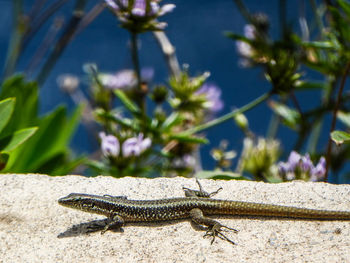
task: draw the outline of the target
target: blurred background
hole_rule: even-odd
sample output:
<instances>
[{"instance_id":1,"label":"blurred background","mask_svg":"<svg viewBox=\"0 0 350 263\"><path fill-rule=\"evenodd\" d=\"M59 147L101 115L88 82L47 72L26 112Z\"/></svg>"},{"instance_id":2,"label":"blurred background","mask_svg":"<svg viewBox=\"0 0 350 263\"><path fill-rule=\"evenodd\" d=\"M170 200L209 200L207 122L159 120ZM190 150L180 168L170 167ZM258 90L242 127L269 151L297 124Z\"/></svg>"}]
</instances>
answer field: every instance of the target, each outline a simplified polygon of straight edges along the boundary
<instances>
[{"instance_id":1,"label":"blurred background","mask_svg":"<svg viewBox=\"0 0 350 263\"><path fill-rule=\"evenodd\" d=\"M225 105L220 114L226 113L247 103L270 89L270 84L265 80L261 70L256 68L245 69L239 66L239 59L234 41L224 36L224 32L228 31L243 34L243 28L246 23L232 0L204 0L200 1L188 0L162 1L162 3L175 3L176 9L161 19L169 24L165 31L170 40L175 47L178 59L181 65L188 63L190 74L198 74L207 71L211 73L209 81L221 88ZM83 70L83 65L87 63L95 63L100 71L112 73L127 68L133 68L129 50L129 36L126 31L120 28L116 19L106 8L83 31L79 33L67 47L61 56L40 90L41 101L40 110L42 114L51 110L60 104L65 104L72 110L75 105L69 96L60 90L57 84L57 78L63 74L74 74L81 80L80 89L87 94L88 90L86 74ZM229 121L206 131L210 144L201 148L201 157L204 169L213 169L214 162L210 155L210 149L217 147L222 139L228 140L230 149L240 150L242 146L243 134L235 125L233 121ZM142 67L150 67L154 69L154 75L152 83L166 82L168 77L167 67L159 47L151 33L141 34L140 43L140 62ZM0 70L5 63L13 21L13 0L0 0ZM279 12L279 1L270 1L250 0L245 2L251 12L264 12L269 18L271 27L270 32L272 37L278 37L281 32ZM267 105L263 104L246 113L251 130L258 135L265 136L267 127L271 117L271 111ZM73 149L78 153L92 153L99 147L96 140L91 140L84 128L80 126L71 143ZM25 50L18 63L17 71L24 71L28 66L28 60L37 50L39 44L35 39L42 40L53 22L52 18L41 29ZM284 161L295 142L296 134L281 125L277 137L283 142L282 146L285 151L283 156ZM288 1L287 22L297 30L299 23L297 13L302 8L308 9L297 1ZM319 94L305 91L299 99L303 109L307 109L319 101ZM69 19L75 1L67 1L56 14L64 19ZM23 9L29 11L36 1L24 0ZM328 140L329 127L326 123L321 139ZM307 78L317 79L321 77L309 71ZM95 5L96 1L88 1L89 8ZM55 1L48 0L47 3Z\"/></svg>"}]
</instances>

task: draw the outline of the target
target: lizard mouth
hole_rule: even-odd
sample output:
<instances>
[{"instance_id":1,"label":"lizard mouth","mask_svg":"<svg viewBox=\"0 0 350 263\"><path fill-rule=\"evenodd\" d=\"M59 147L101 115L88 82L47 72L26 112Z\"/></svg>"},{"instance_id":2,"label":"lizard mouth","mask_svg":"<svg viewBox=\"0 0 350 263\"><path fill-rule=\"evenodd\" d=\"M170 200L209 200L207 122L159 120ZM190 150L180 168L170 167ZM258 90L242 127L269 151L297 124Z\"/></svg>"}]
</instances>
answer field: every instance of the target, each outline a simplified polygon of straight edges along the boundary
<instances>
[{"instance_id":1,"label":"lizard mouth","mask_svg":"<svg viewBox=\"0 0 350 263\"><path fill-rule=\"evenodd\" d=\"M81 194L72 193L67 196L63 197L58 200L58 203L63 206L70 207L76 207L79 202L82 198L82 194Z\"/></svg>"}]
</instances>

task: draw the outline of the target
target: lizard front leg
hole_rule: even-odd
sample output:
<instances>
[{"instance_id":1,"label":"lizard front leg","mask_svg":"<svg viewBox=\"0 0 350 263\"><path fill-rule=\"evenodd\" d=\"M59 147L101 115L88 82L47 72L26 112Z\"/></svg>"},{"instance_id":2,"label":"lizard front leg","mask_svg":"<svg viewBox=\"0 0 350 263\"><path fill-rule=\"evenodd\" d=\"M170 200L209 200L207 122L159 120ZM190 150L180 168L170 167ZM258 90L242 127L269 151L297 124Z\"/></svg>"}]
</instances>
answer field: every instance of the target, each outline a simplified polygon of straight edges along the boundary
<instances>
[{"instance_id":1,"label":"lizard front leg","mask_svg":"<svg viewBox=\"0 0 350 263\"><path fill-rule=\"evenodd\" d=\"M217 190L211 193L206 192L202 187L198 179L196 177L196 183L198 184L199 188L199 190L195 190L187 188L188 187L183 187L184 192L186 197L193 197L206 198L210 198L215 195L220 191L223 189L221 187Z\"/></svg>"},{"instance_id":2,"label":"lizard front leg","mask_svg":"<svg viewBox=\"0 0 350 263\"><path fill-rule=\"evenodd\" d=\"M212 245L215 240L216 235L217 236L222 239L227 241L233 244L235 244L233 241L228 238L222 233L223 229L223 228L234 231L237 234L238 230L231 228L228 227L223 225L217 221L208 217L204 216L203 212L198 208L195 208L190 211L190 217L193 222L200 225L204 225L208 227L207 231L203 237L212 237L211 243Z\"/></svg>"},{"instance_id":3,"label":"lizard front leg","mask_svg":"<svg viewBox=\"0 0 350 263\"><path fill-rule=\"evenodd\" d=\"M124 219L120 216L116 214L115 214L110 217L110 219L111 221L107 224L101 232L101 234L103 234L108 230L113 228L116 229L120 229L124 224Z\"/></svg>"}]
</instances>

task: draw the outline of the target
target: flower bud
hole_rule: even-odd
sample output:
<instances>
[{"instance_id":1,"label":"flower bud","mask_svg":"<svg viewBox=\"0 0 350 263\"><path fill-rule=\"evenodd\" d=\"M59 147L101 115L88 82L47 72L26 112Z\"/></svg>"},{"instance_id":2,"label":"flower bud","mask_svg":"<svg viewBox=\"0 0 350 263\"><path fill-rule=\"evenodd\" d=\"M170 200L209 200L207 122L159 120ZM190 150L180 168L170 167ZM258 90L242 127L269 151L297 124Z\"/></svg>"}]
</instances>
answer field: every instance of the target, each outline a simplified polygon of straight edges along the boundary
<instances>
[{"instance_id":1,"label":"flower bud","mask_svg":"<svg viewBox=\"0 0 350 263\"><path fill-rule=\"evenodd\" d=\"M244 131L248 130L249 126L249 124L248 120L244 114L240 113L236 114L233 118L237 126L240 128Z\"/></svg>"}]
</instances>

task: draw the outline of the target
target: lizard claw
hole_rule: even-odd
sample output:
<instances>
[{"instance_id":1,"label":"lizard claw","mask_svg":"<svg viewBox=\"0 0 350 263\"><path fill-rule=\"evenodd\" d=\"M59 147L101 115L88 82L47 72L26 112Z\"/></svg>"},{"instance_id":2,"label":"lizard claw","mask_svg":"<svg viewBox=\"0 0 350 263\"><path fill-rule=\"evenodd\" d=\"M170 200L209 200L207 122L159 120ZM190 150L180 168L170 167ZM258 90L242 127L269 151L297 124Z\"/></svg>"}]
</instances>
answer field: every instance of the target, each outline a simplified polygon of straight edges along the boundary
<instances>
[{"instance_id":1,"label":"lizard claw","mask_svg":"<svg viewBox=\"0 0 350 263\"><path fill-rule=\"evenodd\" d=\"M239 232L238 231L238 230L219 224L215 224L215 225L209 228L206 232L203 237L212 237L211 244L213 244L215 240L216 236L223 240L227 241L235 245L235 243L222 233L224 230L222 228L233 231L235 233Z\"/></svg>"}]
</instances>

